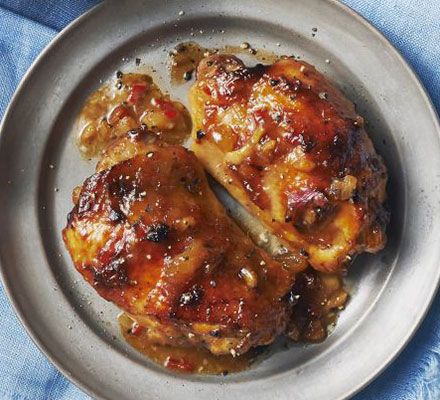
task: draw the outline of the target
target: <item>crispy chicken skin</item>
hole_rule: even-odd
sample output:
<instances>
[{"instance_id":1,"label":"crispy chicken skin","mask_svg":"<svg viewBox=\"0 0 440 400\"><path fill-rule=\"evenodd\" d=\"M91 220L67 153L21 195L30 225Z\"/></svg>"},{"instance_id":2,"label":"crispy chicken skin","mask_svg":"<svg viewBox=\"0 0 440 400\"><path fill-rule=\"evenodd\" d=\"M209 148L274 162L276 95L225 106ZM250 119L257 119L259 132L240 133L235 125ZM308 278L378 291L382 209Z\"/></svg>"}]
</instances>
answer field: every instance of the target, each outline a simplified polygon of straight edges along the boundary
<instances>
[{"instance_id":1,"label":"crispy chicken skin","mask_svg":"<svg viewBox=\"0 0 440 400\"><path fill-rule=\"evenodd\" d=\"M289 315L289 305L286 296L294 283L296 271L304 268L305 258L285 264L272 260L266 253L255 246L230 218L209 187L203 168L193 153L178 145L158 144L141 129L131 132L124 138L106 150L95 174L88 178L74 194L75 206L69 215L63 238L77 269L102 297L113 302L147 329L152 340L162 344L206 346L213 354L241 354L253 346L268 344L286 329Z\"/></svg>"},{"instance_id":2,"label":"crispy chicken skin","mask_svg":"<svg viewBox=\"0 0 440 400\"><path fill-rule=\"evenodd\" d=\"M240 59L230 55L213 55L202 60L197 70L197 79L190 91L190 102L193 119L193 150L206 168L236 199L255 215L276 235L286 241L291 251L297 249L307 256L311 266L322 271L336 271L344 266L362 251L375 252L382 248L385 242L385 228L387 216L383 208L387 175L383 162L377 154L363 127L363 119L358 116L352 103L310 64L290 58L284 58L269 66L258 65L248 69Z\"/></svg>"}]
</instances>

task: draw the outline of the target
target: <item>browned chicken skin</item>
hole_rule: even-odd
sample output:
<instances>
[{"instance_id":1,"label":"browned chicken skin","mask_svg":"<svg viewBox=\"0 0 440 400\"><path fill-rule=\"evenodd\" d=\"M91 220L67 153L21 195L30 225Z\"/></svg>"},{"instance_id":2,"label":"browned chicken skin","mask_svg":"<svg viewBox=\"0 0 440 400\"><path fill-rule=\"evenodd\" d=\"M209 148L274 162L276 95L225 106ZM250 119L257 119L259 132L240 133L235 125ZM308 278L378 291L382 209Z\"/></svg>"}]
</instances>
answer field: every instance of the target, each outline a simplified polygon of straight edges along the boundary
<instances>
[{"instance_id":1,"label":"browned chicken skin","mask_svg":"<svg viewBox=\"0 0 440 400\"><path fill-rule=\"evenodd\" d=\"M180 146L155 143L147 133L140 129L129 134L106 151L98 167L98 172L88 178L74 196L75 207L69 215L67 227L63 231L64 240L77 269L102 297L114 303L148 329L151 340L164 344L205 346L215 354L242 354L251 347L272 342L276 336L285 331L290 313L289 302L284 298L293 285L296 272L306 267L304 258L290 258L288 263L275 262L263 251L256 247L229 217L209 187L202 167L193 153Z\"/></svg>"},{"instance_id":2,"label":"browned chicken skin","mask_svg":"<svg viewBox=\"0 0 440 400\"><path fill-rule=\"evenodd\" d=\"M358 253L363 251L376 252L385 244L385 227L387 217L382 204L385 197L386 171L363 127L363 119L356 114L353 104L310 64L285 57L273 65L248 68L234 55L215 55L204 59L197 69L197 79L190 92L190 100L193 119L193 150L210 173L241 203L260 219L274 234L283 239L291 250L305 254L313 267L323 271L336 271L348 263Z\"/></svg>"}]
</instances>

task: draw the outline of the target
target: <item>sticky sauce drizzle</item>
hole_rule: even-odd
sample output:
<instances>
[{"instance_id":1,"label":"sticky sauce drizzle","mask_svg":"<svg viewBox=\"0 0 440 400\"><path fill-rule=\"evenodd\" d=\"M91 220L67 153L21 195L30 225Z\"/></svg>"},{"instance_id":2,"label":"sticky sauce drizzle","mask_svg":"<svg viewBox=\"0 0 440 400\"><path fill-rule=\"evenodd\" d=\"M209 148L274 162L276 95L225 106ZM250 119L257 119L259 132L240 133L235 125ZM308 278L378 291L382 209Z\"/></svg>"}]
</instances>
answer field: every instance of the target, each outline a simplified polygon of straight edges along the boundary
<instances>
[{"instance_id":1,"label":"sticky sauce drizzle","mask_svg":"<svg viewBox=\"0 0 440 400\"><path fill-rule=\"evenodd\" d=\"M329 329L333 327L337 320L338 314L344 307L349 297L347 292L344 288L342 277L334 273L329 274L318 272L309 267L304 271L297 275L295 283L289 296L289 300L293 305L293 310L286 334L289 338L295 342L315 343L324 341L327 337Z\"/></svg>"},{"instance_id":2,"label":"sticky sauce drizzle","mask_svg":"<svg viewBox=\"0 0 440 400\"><path fill-rule=\"evenodd\" d=\"M214 374L219 375L226 375L230 373L243 371L249 368L251 364L255 362L258 356L263 352L263 348L256 348L240 356L233 357L229 355L216 356L211 353L207 349L195 347L175 347L167 345L162 345L153 343L147 338L146 329L140 325L128 315L123 312L118 318L121 331L124 338L131 346L154 362L168 369L182 373Z\"/></svg>"}]
</instances>

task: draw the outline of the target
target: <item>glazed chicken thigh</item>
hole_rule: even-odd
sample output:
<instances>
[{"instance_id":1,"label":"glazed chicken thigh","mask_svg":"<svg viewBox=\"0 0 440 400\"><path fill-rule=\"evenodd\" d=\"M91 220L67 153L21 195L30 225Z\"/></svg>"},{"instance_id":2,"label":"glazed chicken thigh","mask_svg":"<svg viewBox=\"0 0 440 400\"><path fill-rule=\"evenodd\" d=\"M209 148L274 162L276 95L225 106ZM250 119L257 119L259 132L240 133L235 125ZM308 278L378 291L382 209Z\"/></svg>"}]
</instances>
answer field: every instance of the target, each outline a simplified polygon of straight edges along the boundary
<instances>
[{"instance_id":1,"label":"glazed chicken thigh","mask_svg":"<svg viewBox=\"0 0 440 400\"><path fill-rule=\"evenodd\" d=\"M305 259L300 257L285 263L274 261L248 238L228 216L208 185L204 170L193 153L179 145L160 144L141 128L129 133L106 150L95 174L88 178L81 187L74 192L74 206L62 235L77 269L102 297L113 302L146 328L150 339L155 343L185 346L204 346L215 354L240 354L255 346L269 343L286 329L289 316L289 303L285 297L294 283L295 273L305 267Z\"/></svg>"},{"instance_id":2,"label":"glazed chicken thigh","mask_svg":"<svg viewBox=\"0 0 440 400\"><path fill-rule=\"evenodd\" d=\"M193 120L193 150L206 168L236 199L263 222L270 231L285 241L290 250L303 253L314 268L323 271L336 271L343 267L362 251L376 252L384 246L387 215L383 207L387 175L383 162L376 152L364 129L363 119L358 116L352 103L311 65L291 58L284 58L269 66L258 65L252 68L246 67L241 60L231 55L213 55L202 60L197 70L197 79L190 92L190 101Z\"/></svg>"}]
</instances>

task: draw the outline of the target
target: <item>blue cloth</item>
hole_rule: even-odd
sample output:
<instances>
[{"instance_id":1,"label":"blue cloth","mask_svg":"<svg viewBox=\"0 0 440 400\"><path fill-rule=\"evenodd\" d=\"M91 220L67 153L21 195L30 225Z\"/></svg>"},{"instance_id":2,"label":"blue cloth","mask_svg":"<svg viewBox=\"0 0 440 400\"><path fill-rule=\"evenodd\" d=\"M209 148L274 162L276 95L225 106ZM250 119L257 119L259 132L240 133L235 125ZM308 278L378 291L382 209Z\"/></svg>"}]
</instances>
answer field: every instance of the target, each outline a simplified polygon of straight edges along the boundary
<instances>
[{"instance_id":1,"label":"blue cloth","mask_svg":"<svg viewBox=\"0 0 440 400\"><path fill-rule=\"evenodd\" d=\"M98 2L97 0L0 0L0 117L2 116L15 88L33 60L51 39L68 23ZM420 76L438 110L440 110L440 54L439 50L440 36L440 2L436 0L368 0L343 0L346 4L352 7L381 30L402 53ZM16 318L2 289L0 287L0 400L6 399L23 400L54 399L85 400L89 398L61 375L47 360L33 344ZM355 400L380 399L391 400L440 399L440 318L440 296L438 296L421 328L407 347L392 365L383 374L356 396Z\"/></svg>"}]
</instances>

